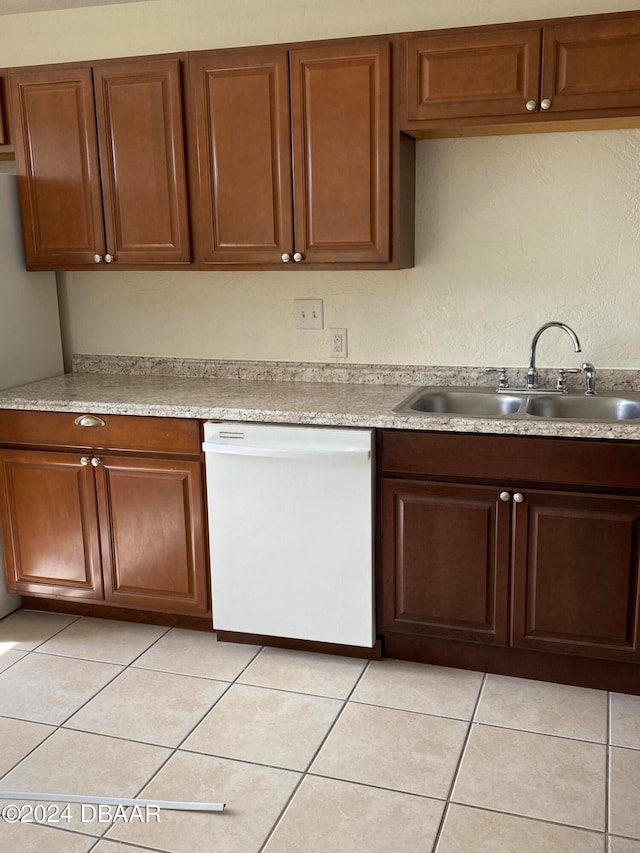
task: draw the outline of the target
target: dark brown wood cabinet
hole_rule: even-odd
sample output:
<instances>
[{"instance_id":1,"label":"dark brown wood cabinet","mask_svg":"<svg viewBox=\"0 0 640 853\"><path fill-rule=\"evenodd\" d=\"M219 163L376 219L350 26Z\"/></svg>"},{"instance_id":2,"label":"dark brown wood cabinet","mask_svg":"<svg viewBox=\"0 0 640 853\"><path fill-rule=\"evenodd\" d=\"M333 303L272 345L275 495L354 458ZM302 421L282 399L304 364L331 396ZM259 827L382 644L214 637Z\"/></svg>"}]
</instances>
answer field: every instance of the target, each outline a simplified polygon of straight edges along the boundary
<instances>
[{"instance_id":1,"label":"dark brown wood cabinet","mask_svg":"<svg viewBox=\"0 0 640 853\"><path fill-rule=\"evenodd\" d=\"M456 665L475 659L479 668L545 678L556 668L565 668L557 680L565 680L570 659L583 658L604 667L640 662L640 447L619 442L381 431L379 450L381 455L378 611L382 634L391 649L410 649L411 657ZM510 654L529 670L520 671L503 655ZM454 641L452 657L447 658L442 641ZM481 644L495 648L495 654L472 651ZM627 689L630 677L617 671ZM605 684L605 668L597 677Z\"/></svg>"},{"instance_id":2,"label":"dark brown wood cabinet","mask_svg":"<svg viewBox=\"0 0 640 853\"><path fill-rule=\"evenodd\" d=\"M190 55L190 88L192 95L195 218L198 261L207 269L223 265L257 266L277 269L314 265L400 266L406 256L392 240L398 190L392 191L391 126L391 44L388 38L337 41L288 50L284 47L255 48Z\"/></svg>"},{"instance_id":3,"label":"dark brown wood cabinet","mask_svg":"<svg viewBox=\"0 0 640 853\"><path fill-rule=\"evenodd\" d=\"M72 414L0 411L0 515L8 588L25 596L41 596L172 614L199 615L209 612L209 589L205 539L203 486L198 422L171 419L104 416L104 426L80 427ZM48 430L54 449L39 449ZM35 419L41 423L37 430L28 431ZM75 440L79 443L74 453L67 448ZM127 453L127 433L130 437L131 450ZM12 443L24 445L18 448L5 447Z\"/></svg>"},{"instance_id":4,"label":"dark brown wood cabinet","mask_svg":"<svg viewBox=\"0 0 640 853\"><path fill-rule=\"evenodd\" d=\"M497 488L415 480L385 479L382 483L382 564L383 568L382 623L384 629L445 638L504 644L508 639L509 533L510 507L500 500Z\"/></svg>"},{"instance_id":5,"label":"dark brown wood cabinet","mask_svg":"<svg viewBox=\"0 0 640 853\"><path fill-rule=\"evenodd\" d=\"M513 601L512 644L517 647L560 652L565 654L640 661L639 603L640 535L640 497L622 497L527 489L522 495L523 501L514 504L513 531Z\"/></svg>"},{"instance_id":6,"label":"dark brown wood cabinet","mask_svg":"<svg viewBox=\"0 0 640 853\"><path fill-rule=\"evenodd\" d=\"M604 121L618 117L637 116L640 111L640 15L634 12L555 21L529 22L526 26L514 24L407 34L403 37L402 114L400 129L418 136L443 135L464 128L467 135L495 126L504 132L510 123L515 131L527 122L530 129L554 129L557 121Z\"/></svg>"},{"instance_id":7,"label":"dark brown wood cabinet","mask_svg":"<svg viewBox=\"0 0 640 853\"><path fill-rule=\"evenodd\" d=\"M49 67L11 71L10 76L26 261L31 269L73 269L82 267L187 264L190 260L189 229L181 96L181 63L177 58L141 59L81 65Z\"/></svg>"}]
</instances>

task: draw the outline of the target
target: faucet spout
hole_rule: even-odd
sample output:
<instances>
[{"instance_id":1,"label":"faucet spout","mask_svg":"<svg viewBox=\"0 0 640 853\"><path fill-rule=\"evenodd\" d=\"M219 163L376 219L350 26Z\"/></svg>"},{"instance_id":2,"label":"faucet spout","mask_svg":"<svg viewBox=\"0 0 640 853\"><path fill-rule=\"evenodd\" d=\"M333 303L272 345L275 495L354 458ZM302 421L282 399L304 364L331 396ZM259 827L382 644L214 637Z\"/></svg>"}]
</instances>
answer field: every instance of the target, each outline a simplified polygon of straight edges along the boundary
<instances>
[{"instance_id":1,"label":"faucet spout","mask_svg":"<svg viewBox=\"0 0 640 853\"><path fill-rule=\"evenodd\" d=\"M555 321L551 321L542 325L536 332L531 343L529 369L528 367L526 385L527 390L536 390L538 383L538 377L536 365L536 355L537 345L540 337L545 330L554 327L560 328L568 334L574 345L575 352L581 352L581 346L578 338L575 332L567 325L561 322Z\"/></svg>"}]
</instances>

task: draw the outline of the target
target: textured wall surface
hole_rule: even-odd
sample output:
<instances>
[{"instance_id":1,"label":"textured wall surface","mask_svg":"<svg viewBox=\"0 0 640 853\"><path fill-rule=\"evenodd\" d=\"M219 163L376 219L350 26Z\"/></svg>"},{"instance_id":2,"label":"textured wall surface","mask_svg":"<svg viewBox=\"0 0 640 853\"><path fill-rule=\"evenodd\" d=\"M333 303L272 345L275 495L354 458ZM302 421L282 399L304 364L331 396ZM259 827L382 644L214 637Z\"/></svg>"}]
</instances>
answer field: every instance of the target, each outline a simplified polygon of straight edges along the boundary
<instances>
[{"instance_id":1,"label":"textured wall surface","mask_svg":"<svg viewBox=\"0 0 640 853\"><path fill-rule=\"evenodd\" d=\"M375 363L524 365L533 331L552 318L569 323L581 337L585 357L603 367L640 367L640 129L608 131L424 141L417 143L416 267L400 272L142 273L64 274L61 289L66 348L75 352L253 359L327 360L330 327L348 328L349 361ZM394 4L377 0L269 0L238 0L233 5L217 0L156 0L143 3L5 17L0 28L0 65L21 65L78 59L519 20L640 8L640 3L605 0L402 0ZM293 299L323 298L326 329L320 333L294 329ZM540 364L578 364L568 339L554 329L540 342Z\"/></svg>"}]
</instances>

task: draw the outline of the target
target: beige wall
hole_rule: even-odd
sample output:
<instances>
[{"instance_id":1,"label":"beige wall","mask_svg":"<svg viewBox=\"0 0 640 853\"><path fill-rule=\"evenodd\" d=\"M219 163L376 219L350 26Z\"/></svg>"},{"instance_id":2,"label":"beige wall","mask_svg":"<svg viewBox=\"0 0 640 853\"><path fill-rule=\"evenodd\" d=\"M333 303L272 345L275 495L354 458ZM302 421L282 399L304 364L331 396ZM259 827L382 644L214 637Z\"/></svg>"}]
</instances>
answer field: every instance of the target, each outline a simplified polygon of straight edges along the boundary
<instances>
[{"instance_id":1,"label":"beige wall","mask_svg":"<svg viewBox=\"0 0 640 853\"><path fill-rule=\"evenodd\" d=\"M572 324L582 339L585 356L600 366L640 368L640 129L419 142L417 146L416 267L401 272L173 273L65 274L61 285L67 348L76 352L115 353L253 359L327 360L329 333L294 330L293 298L323 298L326 326L348 328L349 362L524 365L532 333L546 320L559 319ZM473 24L640 8L640 3L618 0L362 0L153 0L139 3L0 18L0 65L16 65ZM540 364L576 364L569 342L554 330L540 348Z\"/></svg>"}]
</instances>

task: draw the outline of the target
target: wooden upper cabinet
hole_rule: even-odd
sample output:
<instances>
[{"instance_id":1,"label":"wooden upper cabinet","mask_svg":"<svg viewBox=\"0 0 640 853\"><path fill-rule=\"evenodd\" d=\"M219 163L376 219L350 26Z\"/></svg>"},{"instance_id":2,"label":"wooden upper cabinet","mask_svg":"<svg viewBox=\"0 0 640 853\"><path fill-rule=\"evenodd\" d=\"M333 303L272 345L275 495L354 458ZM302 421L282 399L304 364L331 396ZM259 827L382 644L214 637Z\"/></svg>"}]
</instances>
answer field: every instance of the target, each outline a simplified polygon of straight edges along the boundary
<instances>
[{"instance_id":1,"label":"wooden upper cabinet","mask_svg":"<svg viewBox=\"0 0 640 853\"><path fill-rule=\"evenodd\" d=\"M194 125L193 162L197 256L203 266L232 265L291 268L312 264L377 264L391 261L390 236L392 207L390 101L391 52L389 39L359 39L291 50L281 47L241 49L190 55L191 117Z\"/></svg>"},{"instance_id":2,"label":"wooden upper cabinet","mask_svg":"<svg viewBox=\"0 0 640 853\"><path fill-rule=\"evenodd\" d=\"M611 110L640 107L640 17L617 16L614 20L563 24L544 27L541 98L551 100L549 112Z\"/></svg>"},{"instance_id":3,"label":"wooden upper cabinet","mask_svg":"<svg viewBox=\"0 0 640 853\"><path fill-rule=\"evenodd\" d=\"M280 264L284 253L293 254L291 169L288 65L286 51L280 48L256 49L244 49L191 55L189 72L194 128L194 154L198 179L194 187L195 235L199 259L205 264Z\"/></svg>"},{"instance_id":4,"label":"wooden upper cabinet","mask_svg":"<svg viewBox=\"0 0 640 853\"><path fill-rule=\"evenodd\" d=\"M513 559L513 645L523 648L617 660L640 661L639 590L640 555L640 502L639 498L525 490L523 502L515 505Z\"/></svg>"},{"instance_id":5,"label":"wooden upper cabinet","mask_svg":"<svg viewBox=\"0 0 640 853\"><path fill-rule=\"evenodd\" d=\"M104 231L91 70L83 67L49 68L11 73L10 82L16 157L20 191L26 262L27 266L53 269L94 263L94 256L105 254Z\"/></svg>"},{"instance_id":6,"label":"wooden upper cabinet","mask_svg":"<svg viewBox=\"0 0 640 853\"><path fill-rule=\"evenodd\" d=\"M331 46L323 45L291 51L291 104L294 182L295 251L301 254L303 262L386 262L390 255L390 48L388 39L365 40Z\"/></svg>"},{"instance_id":7,"label":"wooden upper cabinet","mask_svg":"<svg viewBox=\"0 0 640 853\"><path fill-rule=\"evenodd\" d=\"M181 67L178 59L110 62L93 68L107 248L116 263L137 264L187 263L190 259L188 208L182 118Z\"/></svg>"},{"instance_id":8,"label":"wooden upper cabinet","mask_svg":"<svg viewBox=\"0 0 640 853\"><path fill-rule=\"evenodd\" d=\"M411 36L404 41L405 58L406 116L409 121L504 115L526 113L527 101L538 101L539 90L542 31L538 26L522 29L506 29L490 28L470 33L464 31L447 35L431 34Z\"/></svg>"},{"instance_id":9,"label":"wooden upper cabinet","mask_svg":"<svg viewBox=\"0 0 640 853\"><path fill-rule=\"evenodd\" d=\"M145 265L189 263L190 257L188 210L182 118L180 61L176 59L141 59L100 63L94 68L78 65L10 72L15 129L16 160L20 179L22 215L27 267L44 269L65 269L100 264Z\"/></svg>"},{"instance_id":10,"label":"wooden upper cabinet","mask_svg":"<svg viewBox=\"0 0 640 853\"><path fill-rule=\"evenodd\" d=\"M515 131L523 123L540 128L549 122L549 131L557 120L598 120L602 126L613 119L640 114L640 13L615 13L587 18L530 22L526 28L513 24L421 33L410 33L402 35L401 129L418 136L447 135L446 130L483 127L512 125Z\"/></svg>"}]
</instances>

